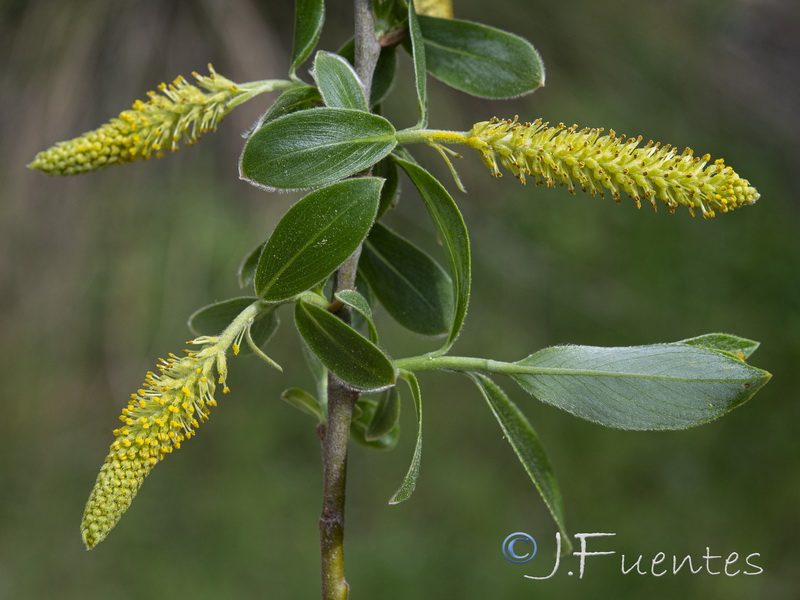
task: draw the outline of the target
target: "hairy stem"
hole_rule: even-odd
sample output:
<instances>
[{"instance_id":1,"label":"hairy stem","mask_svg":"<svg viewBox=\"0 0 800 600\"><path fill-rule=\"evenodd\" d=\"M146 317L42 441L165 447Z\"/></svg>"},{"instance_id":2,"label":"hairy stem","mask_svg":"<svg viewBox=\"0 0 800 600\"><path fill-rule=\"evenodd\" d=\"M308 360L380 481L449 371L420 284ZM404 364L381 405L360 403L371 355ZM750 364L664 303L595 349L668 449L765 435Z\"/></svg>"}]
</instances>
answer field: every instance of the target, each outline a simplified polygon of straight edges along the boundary
<instances>
[{"instance_id":1,"label":"hairy stem","mask_svg":"<svg viewBox=\"0 0 800 600\"><path fill-rule=\"evenodd\" d=\"M353 411L359 395L333 374L328 375L328 413L327 424L321 432L323 471L323 505L320 520L322 585L322 600L347 600L350 586L346 583L344 568L344 518L348 443ZM380 47L375 36L374 21L370 0L354 0L355 10L355 68L364 86L368 101L372 78L380 51ZM335 276L334 292L354 288L358 263L361 252L360 246L338 269ZM349 312L343 306L336 314L341 318L349 321Z\"/></svg>"},{"instance_id":2,"label":"hairy stem","mask_svg":"<svg viewBox=\"0 0 800 600\"><path fill-rule=\"evenodd\" d=\"M479 148L479 141L470 136L469 132L462 132L438 130L426 129L406 129L397 132L395 136L398 144L423 143L427 143L432 145L449 144L460 144L469 146L475 148Z\"/></svg>"},{"instance_id":3,"label":"hairy stem","mask_svg":"<svg viewBox=\"0 0 800 600\"><path fill-rule=\"evenodd\" d=\"M375 25L371 0L354 0L355 12L355 70L362 82L368 105L369 104L372 79L381 49L380 43L375 35Z\"/></svg>"}]
</instances>

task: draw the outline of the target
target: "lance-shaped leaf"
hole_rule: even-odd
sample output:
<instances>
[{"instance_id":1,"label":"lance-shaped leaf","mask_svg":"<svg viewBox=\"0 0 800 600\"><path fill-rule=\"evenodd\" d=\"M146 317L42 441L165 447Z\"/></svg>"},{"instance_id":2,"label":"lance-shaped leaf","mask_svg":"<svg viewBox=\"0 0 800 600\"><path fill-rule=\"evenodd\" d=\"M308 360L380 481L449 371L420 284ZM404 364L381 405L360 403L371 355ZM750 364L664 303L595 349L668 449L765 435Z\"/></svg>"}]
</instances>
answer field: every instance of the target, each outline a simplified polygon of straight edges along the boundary
<instances>
[{"instance_id":1,"label":"lance-shaped leaf","mask_svg":"<svg viewBox=\"0 0 800 600\"><path fill-rule=\"evenodd\" d=\"M394 385L396 378L395 368L391 361L378 347L338 318L321 307L300 301L295 308L295 320L298 330L309 348L325 367L354 388L362 390L378 390Z\"/></svg>"},{"instance_id":2,"label":"lance-shaped leaf","mask_svg":"<svg viewBox=\"0 0 800 600\"><path fill-rule=\"evenodd\" d=\"M452 281L445 271L428 255L388 228L377 223L371 231L365 243L360 262L360 267L377 297L392 317L409 330L425 335L440 335L448 333L453 321L453 296Z\"/></svg>"},{"instance_id":3,"label":"lance-shaped leaf","mask_svg":"<svg viewBox=\"0 0 800 600\"><path fill-rule=\"evenodd\" d=\"M301 343L304 361L308 367L315 381L316 385L317 398L322 399L327 397L328 371L326 367L322 364L318 358L305 343Z\"/></svg>"},{"instance_id":4,"label":"lance-shaped leaf","mask_svg":"<svg viewBox=\"0 0 800 600\"><path fill-rule=\"evenodd\" d=\"M329 52L319 51L315 57L313 75L322 98L327 106L357 110L368 111L367 103L362 84L352 66L342 57Z\"/></svg>"},{"instance_id":5,"label":"lance-shaped leaf","mask_svg":"<svg viewBox=\"0 0 800 600\"><path fill-rule=\"evenodd\" d=\"M418 422L416 443L410 466L401 484L389 501L389 504L397 504L406 500L411 496L415 488L419 474L421 458L422 434L422 413L421 390L417 379L412 372L405 371L401 371L401 377L408 385L411 390Z\"/></svg>"},{"instance_id":6,"label":"lance-shaped leaf","mask_svg":"<svg viewBox=\"0 0 800 600\"><path fill-rule=\"evenodd\" d=\"M376 215L383 179L365 177L338 182L310 193L294 205L280 221L262 251L255 274L255 289L259 297L268 301L281 301L309 289L332 273L360 245L370 228Z\"/></svg>"},{"instance_id":7,"label":"lance-shaped leaf","mask_svg":"<svg viewBox=\"0 0 800 600\"><path fill-rule=\"evenodd\" d=\"M373 75L371 88L369 99L370 106L375 106L381 102L392 88L394 82L397 69L397 54L395 45L381 48L380 54ZM338 49L336 54L345 59L352 66L355 61L354 55L355 51L354 39L352 38Z\"/></svg>"},{"instance_id":8,"label":"lance-shaped leaf","mask_svg":"<svg viewBox=\"0 0 800 600\"><path fill-rule=\"evenodd\" d=\"M374 441L379 439L394 429L398 425L400 414L400 396L396 386L393 386L383 393L377 403L375 412L368 425L364 436L367 441Z\"/></svg>"},{"instance_id":9,"label":"lance-shaped leaf","mask_svg":"<svg viewBox=\"0 0 800 600\"><path fill-rule=\"evenodd\" d=\"M427 70L435 77L455 88L476 96L490 98L510 98L529 93L544 85L544 67L537 51L528 41L518 36L481 24L461 20L419 16L419 24L424 43Z\"/></svg>"},{"instance_id":10,"label":"lance-shaped leaf","mask_svg":"<svg viewBox=\"0 0 800 600\"><path fill-rule=\"evenodd\" d=\"M267 189L299 189L319 186L342 179L370 167L390 152L396 145L394 128L385 118L358 110L322 107L292 113L266 123L252 134L246 143L240 162L240 178Z\"/></svg>"},{"instance_id":11,"label":"lance-shaped leaf","mask_svg":"<svg viewBox=\"0 0 800 600\"><path fill-rule=\"evenodd\" d=\"M678 342L645 346L611 348L584 346L561 346L544 349L504 369L522 388L540 400L566 410L574 415L605 426L635 430L664 430L681 429L701 424L720 417L749 399L769 380L771 374L753 367L726 353Z\"/></svg>"},{"instance_id":12,"label":"lance-shaped leaf","mask_svg":"<svg viewBox=\"0 0 800 600\"><path fill-rule=\"evenodd\" d=\"M391 155L376 164L372 171L373 175L384 178L385 182L381 192L381 197L378 212L376 220L378 220L390 209L394 208L398 204L400 194L399 173L396 163Z\"/></svg>"},{"instance_id":13,"label":"lance-shaped leaf","mask_svg":"<svg viewBox=\"0 0 800 600\"><path fill-rule=\"evenodd\" d=\"M295 387L284 390L281 395L281 399L301 411L315 418L321 423L325 423L325 417L322 406L316 397L308 392L300 388Z\"/></svg>"},{"instance_id":14,"label":"lance-shaped leaf","mask_svg":"<svg viewBox=\"0 0 800 600\"><path fill-rule=\"evenodd\" d=\"M372 312L369 303L363 295L354 290L343 290L335 294L336 298L356 311L353 315L359 314L363 320L367 325L371 342L378 344L378 333L373 321Z\"/></svg>"},{"instance_id":15,"label":"lance-shaped leaf","mask_svg":"<svg viewBox=\"0 0 800 600\"><path fill-rule=\"evenodd\" d=\"M408 17L409 37L411 44L411 50L414 66L419 115L419 119L416 128L423 128L427 126L428 116L426 50L420 24L420 18L415 12L413 0L408 0Z\"/></svg>"},{"instance_id":16,"label":"lance-shaped leaf","mask_svg":"<svg viewBox=\"0 0 800 600\"><path fill-rule=\"evenodd\" d=\"M350 435L353 440L364 446L380 450L388 450L394 448L399 440L400 434L400 426L398 422L381 436L376 438L369 438L367 435L370 423L374 420L379 409L380 402L371 397L365 395L361 395L356 405L351 423Z\"/></svg>"},{"instance_id":17,"label":"lance-shaped leaf","mask_svg":"<svg viewBox=\"0 0 800 600\"><path fill-rule=\"evenodd\" d=\"M426 170L411 162L398 158L397 162L406 172L416 187L437 229L439 237L442 241L447 258L453 289L454 306L452 323L446 344L439 352L446 352L452 345L459 334L464 322L469 302L471 282L471 263L469 239L465 223L457 205L443 186Z\"/></svg>"},{"instance_id":18,"label":"lance-shaped leaf","mask_svg":"<svg viewBox=\"0 0 800 600\"><path fill-rule=\"evenodd\" d=\"M563 550L564 555L571 553L571 543L566 529L562 496L547 455L534 429L526 417L500 387L483 374L468 373L483 395L499 424L506 439L513 449L547 506L567 545Z\"/></svg>"},{"instance_id":19,"label":"lance-shaped leaf","mask_svg":"<svg viewBox=\"0 0 800 600\"><path fill-rule=\"evenodd\" d=\"M324 0L295 0L295 25L290 68L292 77L297 69L309 56L318 42L324 22Z\"/></svg>"},{"instance_id":20,"label":"lance-shaped leaf","mask_svg":"<svg viewBox=\"0 0 800 600\"><path fill-rule=\"evenodd\" d=\"M237 275L240 287L243 288L253 284L258 263L261 253L266 242L264 242L255 248L246 255L240 264L238 270Z\"/></svg>"},{"instance_id":21,"label":"lance-shaped leaf","mask_svg":"<svg viewBox=\"0 0 800 600\"><path fill-rule=\"evenodd\" d=\"M392 46L382 48L373 76L370 98L370 105L374 106L380 103L386 97L393 87L397 71L398 61L396 47Z\"/></svg>"},{"instance_id":22,"label":"lance-shaped leaf","mask_svg":"<svg viewBox=\"0 0 800 600\"><path fill-rule=\"evenodd\" d=\"M240 297L216 303L203 307L192 314L188 321L188 327L195 336L217 336L229 326L237 316L258 299L254 297ZM279 322L277 315L274 310L265 310L258 315L250 327L251 335L255 344L260 347L267 342L277 329ZM244 354L252 352L247 344L238 349Z\"/></svg>"}]
</instances>

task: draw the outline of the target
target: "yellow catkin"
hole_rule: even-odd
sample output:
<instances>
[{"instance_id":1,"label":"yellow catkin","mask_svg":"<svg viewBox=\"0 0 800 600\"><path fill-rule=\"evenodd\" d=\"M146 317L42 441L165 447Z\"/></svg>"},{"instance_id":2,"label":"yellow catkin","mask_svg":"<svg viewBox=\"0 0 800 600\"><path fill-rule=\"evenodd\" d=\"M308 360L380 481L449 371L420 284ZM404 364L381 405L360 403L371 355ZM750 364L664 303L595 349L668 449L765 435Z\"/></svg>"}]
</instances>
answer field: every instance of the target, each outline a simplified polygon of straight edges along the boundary
<instances>
[{"instance_id":1,"label":"yellow catkin","mask_svg":"<svg viewBox=\"0 0 800 600\"><path fill-rule=\"evenodd\" d=\"M225 381L227 376L225 350L218 338L204 337L189 343L202 346L201 350L189 352L183 357L172 355L166 360L161 358L157 373L147 373L143 387L134 394L120 416L123 426L113 431L115 437L86 505L81 525L82 538L87 549L91 549L105 538L130 505L144 479L155 465L194 434L200 423L208 418L209 408L216 405L214 397L217 382L223 386L223 393L228 391Z\"/></svg>"},{"instance_id":2,"label":"yellow catkin","mask_svg":"<svg viewBox=\"0 0 800 600\"><path fill-rule=\"evenodd\" d=\"M547 186L564 185L574 194L576 186L586 192L603 197L607 190L617 202L623 192L629 195L639 208L642 201L649 201L655 210L657 199L664 201L671 213L680 205L686 206L693 216L698 209L704 217L714 217L716 211L727 212L744 205L753 204L759 197L758 192L720 159L709 164L710 156L695 157L689 148L680 153L672 146L650 141L642 145L642 137L627 138L612 131L604 135L602 130L560 125L552 127L540 120L529 123L494 118L474 125L468 136L468 143L480 151L484 162L496 177L501 176L499 164L508 170L524 184L529 177L538 184Z\"/></svg>"},{"instance_id":3,"label":"yellow catkin","mask_svg":"<svg viewBox=\"0 0 800 600\"><path fill-rule=\"evenodd\" d=\"M452 0L415 0L414 6L417 14L442 18L453 18L453 11Z\"/></svg>"},{"instance_id":4,"label":"yellow catkin","mask_svg":"<svg viewBox=\"0 0 800 600\"><path fill-rule=\"evenodd\" d=\"M89 172L109 165L149 159L152 155L162 157L164 151L177 151L181 142L191 145L204 133L215 129L217 124L235 105L235 101L252 92L247 86L240 86L215 72L212 66L208 65L210 75L204 76L194 73L198 86L180 76L170 84L161 84L156 92L149 92L147 101L138 100L127 110L100 127L71 140L61 142L37 154L28 167L53 175L71 175Z\"/></svg>"}]
</instances>

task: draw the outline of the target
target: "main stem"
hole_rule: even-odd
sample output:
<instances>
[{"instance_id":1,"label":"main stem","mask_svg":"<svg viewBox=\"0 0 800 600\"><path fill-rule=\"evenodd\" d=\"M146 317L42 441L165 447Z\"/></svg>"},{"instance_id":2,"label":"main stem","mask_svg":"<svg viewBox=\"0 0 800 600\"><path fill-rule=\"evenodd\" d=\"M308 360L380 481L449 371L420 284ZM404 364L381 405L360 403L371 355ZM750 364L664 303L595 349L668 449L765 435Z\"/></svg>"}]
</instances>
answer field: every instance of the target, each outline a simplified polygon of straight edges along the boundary
<instances>
[{"instance_id":1,"label":"main stem","mask_svg":"<svg viewBox=\"0 0 800 600\"><path fill-rule=\"evenodd\" d=\"M346 582L344 570L344 518L348 445L353 411L359 395L332 373L328 377L328 414L326 426L320 431L322 450L323 474L323 505L320 520L322 595L323 600L347 600L350 586ZM381 48L376 40L371 0L354 0L355 12L355 69L363 84L368 102L372 78ZM360 247L336 271L334 292L354 288L359 257L361 252ZM337 315L344 320L349 320L349 314L343 307Z\"/></svg>"},{"instance_id":2,"label":"main stem","mask_svg":"<svg viewBox=\"0 0 800 600\"><path fill-rule=\"evenodd\" d=\"M328 418L322 439L323 479L323 505L320 520L322 583L322 600L344 600L348 599L349 587L345 579L344 566L344 517L347 461L347 452L352 414L359 393L348 390L336 376L329 374L328 383Z\"/></svg>"}]
</instances>

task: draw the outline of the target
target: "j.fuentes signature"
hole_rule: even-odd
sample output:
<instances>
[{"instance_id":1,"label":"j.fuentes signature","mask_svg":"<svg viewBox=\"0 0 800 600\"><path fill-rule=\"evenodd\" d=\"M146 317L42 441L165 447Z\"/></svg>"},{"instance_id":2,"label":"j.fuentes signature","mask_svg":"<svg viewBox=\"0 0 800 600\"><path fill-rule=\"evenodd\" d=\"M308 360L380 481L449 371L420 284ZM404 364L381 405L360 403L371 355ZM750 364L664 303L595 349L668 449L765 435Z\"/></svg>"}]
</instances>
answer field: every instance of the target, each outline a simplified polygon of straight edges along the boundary
<instances>
[{"instance_id":1,"label":"j.fuentes signature","mask_svg":"<svg viewBox=\"0 0 800 600\"><path fill-rule=\"evenodd\" d=\"M732 552L727 555L713 554L710 547L706 547L704 552L701 556L685 555L669 555L660 551L650 558L640 555L633 558L621 553L620 566L622 574L630 574L649 575L657 577L684 572L693 574L706 573L710 575L724 575L730 577L741 575L759 575L765 571L757 562L760 558L760 553L750 553L743 556L736 552ZM538 547L534 538L527 533L519 532L507 536L502 545L502 552L506 559L517 564L529 563L537 553ZM618 554L615 550L588 551L588 539L603 537L614 537L616 533L578 533L574 535L580 548L567 558L578 557L578 578L583 578L586 571L586 558ZM558 573L562 563L561 550L561 537L559 532L555 533L556 542L556 551L554 564L549 574L541 576L524 575L527 579L540 580L550 579ZM567 575L574 576L574 570L568 570Z\"/></svg>"}]
</instances>

